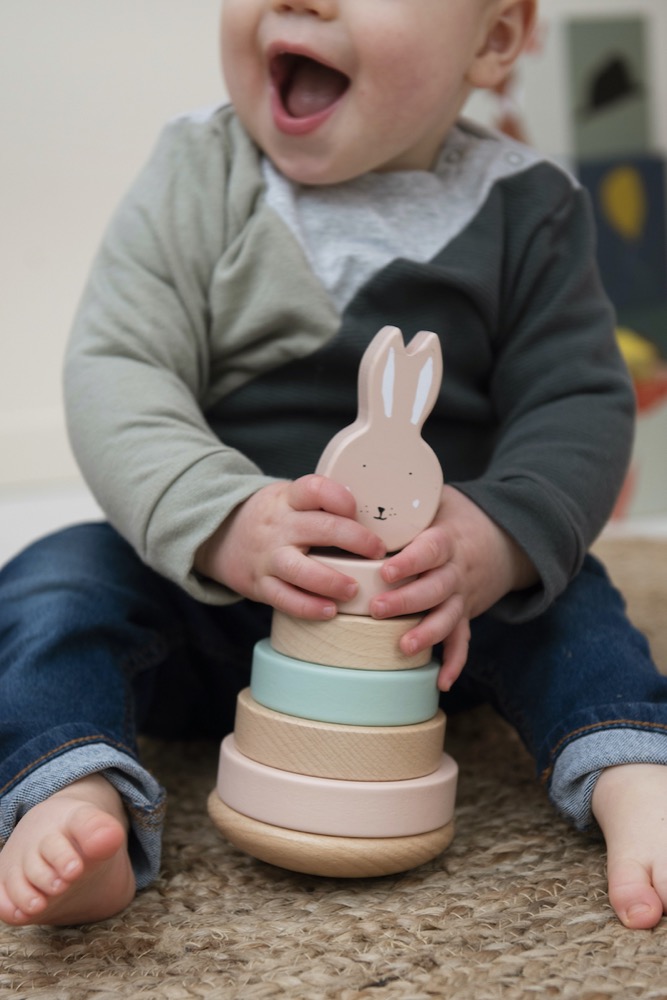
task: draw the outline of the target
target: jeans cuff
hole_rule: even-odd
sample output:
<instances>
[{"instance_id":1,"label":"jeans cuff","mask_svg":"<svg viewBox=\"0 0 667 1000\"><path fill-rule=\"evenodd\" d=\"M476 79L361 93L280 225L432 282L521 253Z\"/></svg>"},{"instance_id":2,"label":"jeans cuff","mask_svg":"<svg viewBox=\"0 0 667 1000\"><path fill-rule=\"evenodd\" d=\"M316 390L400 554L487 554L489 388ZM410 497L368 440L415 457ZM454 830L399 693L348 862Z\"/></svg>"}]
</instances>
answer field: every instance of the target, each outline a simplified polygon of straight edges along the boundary
<instances>
[{"instance_id":1,"label":"jeans cuff","mask_svg":"<svg viewBox=\"0 0 667 1000\"><path fill-rule=\"evenodd\" d=\"M35 769L0 800L0 847L4 844L22 817L33 807L75 781L98 772L109 781L121 796L130 820L128 848L138 890L149 886L159 874L163 823L166 805L166 796L163 788L134 758L106 744L99 743L76 748L65 753Z\"/></svg>"},{"instance_id":2,"label":"jeans cuff","mask_svg":"<svg viewBox=\"0 0 667 1000\"><path fill-rule=\"evenodd\" d=\"M549 796L560 813L579 830L595 829L596 825L592 812L591 804L594 788L600 774L605 768L625 764L656 764L667 765L667 733L631 727L615 727L582 736L569 743L559 755L555 763L549 787Z\"/></svg>"}]
</instances>

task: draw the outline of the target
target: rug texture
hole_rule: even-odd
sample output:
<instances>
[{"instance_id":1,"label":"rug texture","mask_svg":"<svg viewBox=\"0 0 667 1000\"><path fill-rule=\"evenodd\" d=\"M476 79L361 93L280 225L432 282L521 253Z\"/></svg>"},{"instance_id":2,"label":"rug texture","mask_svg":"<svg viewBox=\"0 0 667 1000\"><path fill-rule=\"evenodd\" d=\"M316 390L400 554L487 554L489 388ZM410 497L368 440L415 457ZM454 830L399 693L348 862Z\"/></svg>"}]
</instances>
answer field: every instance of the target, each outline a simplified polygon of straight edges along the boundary
<instances>
[{"instance_id":1,"label":"rug texture","mask_svg":"<svg viewBox=\"0 0 667 1000\"><path fill-rule=\"evenodd\" d=\"M181 1000L196 998L377 1000L573 998L587 1000L667 998L667 919L652 932L631 932L620 927L607 902L604 853L600 841L577 834L556 817L535 779L532 764L512 732L485 708L450 723L446 747L461 766L456 835L451 848L434 862L406 874L373 880L331 880L295 875L252 860L223 841L206 816L206 798L215 781L217 746L147 743L144 757L171 794L162 873L158 883L140 895L126 914L96 926L53 930L0 928L0 997L68 1000L134 998ZM607 538L596 546L627 598L631 616L648 634L661 669L667 673L667 542Z\"/></svg>"}]
</instances>

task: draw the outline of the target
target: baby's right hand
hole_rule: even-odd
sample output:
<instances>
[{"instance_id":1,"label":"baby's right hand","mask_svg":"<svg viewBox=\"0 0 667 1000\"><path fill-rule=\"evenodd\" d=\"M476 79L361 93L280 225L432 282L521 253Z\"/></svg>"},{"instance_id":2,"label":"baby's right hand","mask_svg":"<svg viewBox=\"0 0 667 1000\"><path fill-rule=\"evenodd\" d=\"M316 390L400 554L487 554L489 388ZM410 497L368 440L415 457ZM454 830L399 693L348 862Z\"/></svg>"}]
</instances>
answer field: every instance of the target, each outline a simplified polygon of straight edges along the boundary
<instances>
[{"instance_id":1,"label":"baby's right hand","mask_svg":"<svg viewBox=\"0 0 667 1000\"><path fill-rule=\"evenodd\" d=\"M346 601L355 596L358 586L354 578L337 572L308 557L309 549L315 547L337 547L366 558L379 559L386 555L384 545L379 538L355 520L356 503L348 489L323 476L307 475L292 482L273 483L260 490L239 506L199 549L195 559L195 567L199 573L223 584L243 596L269 605L294 617L316 620L332 618L336 613L336 601Z\"/></svg>"}]
</instances>

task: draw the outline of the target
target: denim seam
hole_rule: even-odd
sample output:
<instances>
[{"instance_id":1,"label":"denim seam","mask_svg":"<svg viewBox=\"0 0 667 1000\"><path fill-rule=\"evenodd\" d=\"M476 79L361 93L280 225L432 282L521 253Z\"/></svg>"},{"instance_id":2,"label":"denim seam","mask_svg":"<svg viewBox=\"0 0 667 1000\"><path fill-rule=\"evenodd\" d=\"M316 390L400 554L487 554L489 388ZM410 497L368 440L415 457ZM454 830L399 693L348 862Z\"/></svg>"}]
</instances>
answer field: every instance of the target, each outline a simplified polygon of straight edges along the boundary
<instances>
[{"instance_id":1,"label":"denim seam","mask_svg":"<svg viewBox=\"0 0 667 1000\"><path fill-rule=\"evenodd\" d=\"M0 789L0 797L7 792L17 783L33 770L52 759L62 752L87 743L103 742L127 754L135 760L135 754L123 743L110 739L102 733L78 738L67 742L51 750L47 753L37 758L19 772Z\"/></svg>"},{"instance_id":2,"label":"denim seam","mask_svg":"<svg viewBox=\"0 0 667 1000\"><path fill-rule=\"evenodd\" d=\"M615 719L602 722L588 724L570 732L559 740L550 752L551 763L543 770L539 780L544 784L548 783L553 771L555 760L562 748L573 740L592 732L599 730L623 728L631 728L643 730L667 731L667 724L655 722L645 722L629 719Z\"/></svg>"}]
</instances>

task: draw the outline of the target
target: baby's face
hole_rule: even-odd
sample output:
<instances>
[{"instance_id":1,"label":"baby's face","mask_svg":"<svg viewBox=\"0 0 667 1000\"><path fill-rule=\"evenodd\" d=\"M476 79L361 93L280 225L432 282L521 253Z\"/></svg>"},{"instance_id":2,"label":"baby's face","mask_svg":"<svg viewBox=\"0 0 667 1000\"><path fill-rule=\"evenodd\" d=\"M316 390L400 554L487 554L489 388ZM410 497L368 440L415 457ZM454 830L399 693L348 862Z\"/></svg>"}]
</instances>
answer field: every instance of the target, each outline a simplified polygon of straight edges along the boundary
<instances>
[{"instance_id":1,"label":"baby's face","mask_svg":"<svg viewBox=\"0 0 667 1000\"><path fill-rule=\"evenodd\" d=\"M486 35L485 23L491 0L233 0L223 0L222 27L222 60L230 97L248 131L280 170L295 181L308 184L336 183L372 170L428 169L470 90L468 70Z\"/></svg>"}]
</instances>

